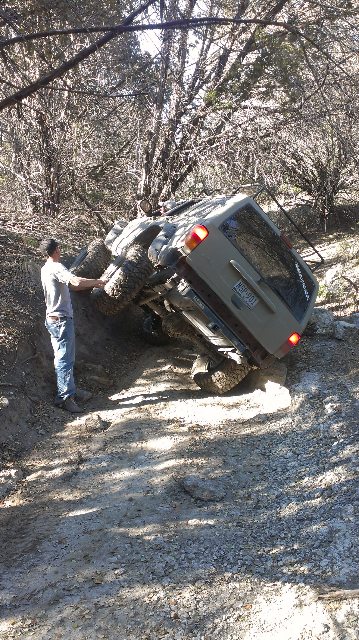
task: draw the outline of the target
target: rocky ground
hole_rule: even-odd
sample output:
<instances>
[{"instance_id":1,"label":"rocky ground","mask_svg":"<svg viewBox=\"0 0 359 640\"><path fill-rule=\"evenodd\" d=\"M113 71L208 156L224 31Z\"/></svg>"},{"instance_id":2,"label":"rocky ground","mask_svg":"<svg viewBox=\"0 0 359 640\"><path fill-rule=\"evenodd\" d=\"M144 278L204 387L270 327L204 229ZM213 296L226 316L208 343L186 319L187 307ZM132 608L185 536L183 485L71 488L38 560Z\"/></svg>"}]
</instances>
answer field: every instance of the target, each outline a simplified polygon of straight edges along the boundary
<instances>
[{"instance_id":1,"label":"rocky ground","mask_svg":"<svg viewBox=\"0 0 359 640\"><path fill-rule=\"evenodd\" d=\"M90 640L218 639L349 640L359 638L358 465L358 423L359 391L358 336L354 323L353 328L314 324L283 363L265 376L255 372L224 397L208 396L195 386L188 372L196 354L189 343L178 341L165 348L146 347L137 334L138 316L133 311L106 322L90 308L86 295L75 299L79 353L78 380L95 391L83 414L76 418L52 406L53 378L50 348L38 322L29 340L18 341L16 354L4 351L1 387L0 434L3 448L0 517L1 526L0 639L15 638ZM338 305L338 288L343 287L341 266L329 254L321 294L327 308ZM355 266L344 271L354 283ZM357 309L341 306L341 317Z\"/></svg>"}]
</instances>

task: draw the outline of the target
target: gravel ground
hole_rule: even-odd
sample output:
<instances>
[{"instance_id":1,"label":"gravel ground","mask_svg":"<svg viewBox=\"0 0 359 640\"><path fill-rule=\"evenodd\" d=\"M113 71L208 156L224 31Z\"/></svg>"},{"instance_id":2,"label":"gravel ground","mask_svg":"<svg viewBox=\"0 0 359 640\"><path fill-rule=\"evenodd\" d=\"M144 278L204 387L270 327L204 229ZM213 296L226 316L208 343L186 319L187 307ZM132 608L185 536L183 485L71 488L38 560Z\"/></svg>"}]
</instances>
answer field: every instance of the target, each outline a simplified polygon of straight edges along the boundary
<instances>
[{"instance_id":1,"label":"gravel ground","mask_svg":"<svg viewBox=\"0 0 359 640\"><path fill-rule=\"evenodd\" d=\"M206 395L194 385L188 373L195 354L179 341L169 348L148 348L130 372L101 404L95 397L81 416L64 423L64 412L54 408L43 430L43 438L21 464L8 470L14 488L1 504L0 638L136 640L179 639L305 640L315 638L326 640L359 638L358 463L358 346L326 338L305 338L285 361L289 371L285 384L283 367L264 378L256 374L221 398Z\"/></svg>"}]
</instances>

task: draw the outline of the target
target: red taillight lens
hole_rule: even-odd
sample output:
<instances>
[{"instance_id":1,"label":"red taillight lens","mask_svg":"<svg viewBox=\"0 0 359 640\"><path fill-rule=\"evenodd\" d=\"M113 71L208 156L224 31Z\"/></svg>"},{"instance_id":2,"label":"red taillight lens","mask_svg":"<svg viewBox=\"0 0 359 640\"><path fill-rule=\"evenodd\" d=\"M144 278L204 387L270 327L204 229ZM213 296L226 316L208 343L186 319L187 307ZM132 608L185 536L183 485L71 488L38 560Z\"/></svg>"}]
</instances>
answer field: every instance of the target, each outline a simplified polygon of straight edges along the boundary
<instances>
[{"instance_id":1,"label":"red taillight lens","mask_svg":"<svg viewBox=\"0 0 359 640\"><path fill-rule=\"evenodd\" d=\"M290 336L282 346L276 353L277 357L282 358L293 346L297 345L300 339L300 335L299 334L295 332Z\"/></svg>"},{"instance_id":2,"label":"red taillight lens","mask_svg":"<svg viewBox=\"0 0 359 640\"><path fill-rule=\"evenodd\" d=\"M202 225L198 225L192 229L185 239L184 242L186 249L186 253L188 253L198 246L208 235L208 230Z\"/></svg>"}]
</instances>

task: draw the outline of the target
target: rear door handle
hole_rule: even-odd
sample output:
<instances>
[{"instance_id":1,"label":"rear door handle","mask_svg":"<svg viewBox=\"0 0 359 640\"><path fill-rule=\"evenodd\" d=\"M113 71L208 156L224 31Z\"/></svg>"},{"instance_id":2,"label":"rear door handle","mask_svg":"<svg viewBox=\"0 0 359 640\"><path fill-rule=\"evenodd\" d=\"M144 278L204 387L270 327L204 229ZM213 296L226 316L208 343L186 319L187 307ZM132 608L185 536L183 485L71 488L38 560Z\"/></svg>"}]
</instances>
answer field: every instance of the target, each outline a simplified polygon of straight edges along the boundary
<instances>
[{"instance_id":1,"label":"rear door handle","mask_svg":"<svg viewBox=\"0 0 359 640\"><path fill-rule=\"evenodd\" d=\"M246 271L245 269L234 260L230 260L230 264L237 270L248 283L270 310L274 313L276 313L276 307L274 304L262 290L259 286L253 279Z\"/></svg>"}]
</instances>

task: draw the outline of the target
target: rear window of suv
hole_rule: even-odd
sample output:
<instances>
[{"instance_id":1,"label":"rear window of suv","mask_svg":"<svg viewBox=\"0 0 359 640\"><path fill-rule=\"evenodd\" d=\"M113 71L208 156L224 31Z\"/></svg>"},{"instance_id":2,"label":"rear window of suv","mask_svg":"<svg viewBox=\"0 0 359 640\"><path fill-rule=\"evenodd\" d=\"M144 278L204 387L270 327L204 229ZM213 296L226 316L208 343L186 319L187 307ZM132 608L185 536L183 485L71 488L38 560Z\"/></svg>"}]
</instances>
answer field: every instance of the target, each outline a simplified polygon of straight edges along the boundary
<instances>
[{"instance_id":1,"label":"rear window of suv","mask_svg":"<svg viewBox=\"0 0 359 640\"><path fill-rule=\"evenodd\" d=\"M310 276L302 267L286 244L251 205L246 205L220 225L220 229L236 248L257 271L263 279L285 302L297 320L301 321L304 316L315 287L314 283Z\"/></svg>"}]
</instances>

